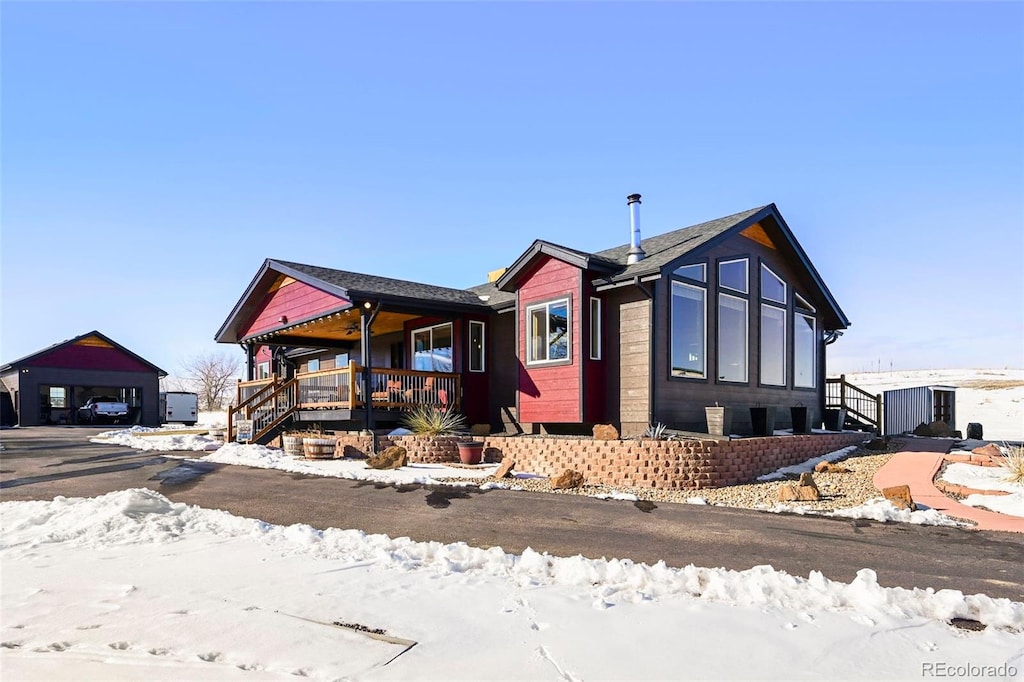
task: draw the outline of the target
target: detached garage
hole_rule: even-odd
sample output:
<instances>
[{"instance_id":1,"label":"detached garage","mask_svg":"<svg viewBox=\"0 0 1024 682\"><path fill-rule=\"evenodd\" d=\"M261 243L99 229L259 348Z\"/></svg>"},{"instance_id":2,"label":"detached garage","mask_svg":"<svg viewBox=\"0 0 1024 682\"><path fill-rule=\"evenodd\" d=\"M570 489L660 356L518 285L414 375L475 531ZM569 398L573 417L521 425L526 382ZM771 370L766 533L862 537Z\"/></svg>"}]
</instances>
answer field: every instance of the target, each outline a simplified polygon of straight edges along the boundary
<instances>
[{"instance_id":1,"label":"detached garage","mask_svg":"<svg viewBox=\"0 0 1024 682\"><path fill-rule=\"evenodd\" d=\"M130 423L154 426L159 425L159 380L168 373L96 331L92 331L77 337L54 345L0 367L0 380L13 408L13 421L21 426L78 423L78 410L90 397L109 396L130 406Z\"/></svg>"}]
</instances>

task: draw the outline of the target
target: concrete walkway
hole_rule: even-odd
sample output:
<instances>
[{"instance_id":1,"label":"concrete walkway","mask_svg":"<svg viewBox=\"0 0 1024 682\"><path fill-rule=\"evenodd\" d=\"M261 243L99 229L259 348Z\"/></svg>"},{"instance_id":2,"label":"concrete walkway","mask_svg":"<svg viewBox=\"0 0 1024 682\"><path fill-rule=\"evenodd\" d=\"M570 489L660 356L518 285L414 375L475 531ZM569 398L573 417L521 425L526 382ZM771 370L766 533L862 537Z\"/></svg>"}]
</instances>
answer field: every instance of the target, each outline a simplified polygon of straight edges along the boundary
<instances>
[{"instance_id":1,"label":"concrete walkway","mask_svg":"<svg viewBox=\"0 0 1024 682\"><path fill-rule=\"evenodd\" d=\"M1001 514L964 505L949 497L936 488L933 481L943 463L945 455L949 449L951 441L947 439L912 438L904 441L904 450L896 453L873 477L874 485L880 489L900 485L909 485L912 498L916 503L935 509L948 516L975 522L977 529L1024 533L1024 518Z\"/></svg>"}]
</instances>

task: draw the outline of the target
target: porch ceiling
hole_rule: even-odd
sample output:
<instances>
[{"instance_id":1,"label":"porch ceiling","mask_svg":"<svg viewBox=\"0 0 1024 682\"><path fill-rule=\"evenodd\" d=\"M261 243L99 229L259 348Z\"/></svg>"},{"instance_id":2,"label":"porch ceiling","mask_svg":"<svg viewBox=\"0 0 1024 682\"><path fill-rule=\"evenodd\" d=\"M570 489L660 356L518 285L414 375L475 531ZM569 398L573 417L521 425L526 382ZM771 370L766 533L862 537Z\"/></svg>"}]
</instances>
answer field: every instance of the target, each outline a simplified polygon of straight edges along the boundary
<instances>
[{"instance_id":1,"label":"porch ceiling","mask_svg":"<svg viewBox=\"0 0 1024 682\"><path fill-rule=\"evenodd\" d=\"M296 339L326 340L358 342L360 338L360 313L353 308L345 311L328 315L291 326L285 327L254 337L254 340L272 342L279 337L286 337L291 342ZM371 333L375 336L404 330L404 321L415 319L419 315L407 314L380 310L373 323Z\"/></svg>"}]
</instances>

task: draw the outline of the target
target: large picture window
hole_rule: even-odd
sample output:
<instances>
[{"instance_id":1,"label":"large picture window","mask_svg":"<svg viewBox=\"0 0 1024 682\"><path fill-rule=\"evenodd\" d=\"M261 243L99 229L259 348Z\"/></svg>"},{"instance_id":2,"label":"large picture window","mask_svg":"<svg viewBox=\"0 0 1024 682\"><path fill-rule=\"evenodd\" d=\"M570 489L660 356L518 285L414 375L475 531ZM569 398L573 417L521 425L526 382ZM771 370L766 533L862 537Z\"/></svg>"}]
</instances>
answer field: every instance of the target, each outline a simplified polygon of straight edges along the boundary
<instances>
[{"instance_id":1,"label":"large picture window","mask_svg":"<svg viewBox=\"0 0 1024 682\"><path fill-rule=\"evenodd\" d=\"M748 382L748 300L721 293L719 297L718 362L718 380L734 382Z\"/></svg>"},{"instance_id":2,"label":"large picture window","mask_svg":"<svg viewBox=\"0 0 1024 682\"><path fill-rule=\"evenodd\" d=\"M570 338L569 302L567 298L527 307L528 363L532 364L570 360Z\"/></svg>"},{"instance_id":3,"label":"large picture window","mask_svg":"<svg viewBox=\"0 0 1024 682\"><path fill-rule=\"evenodd\" d=\"M794 320L794 338L793 342L794 348L794 386L801 388L815 388L816 344L816 322L813 316L796 313Z\"/></svg>"},{"instance_id":4,"label":"large picture window","mask_svg":"<svg viewBox=\"0 0 1024 682\"><path fill-rule=\"evenodd\" d=\"M412 331L413 359L413 369L424 371L453 372L453 358L452 327L451 322Z\"/></svg>"},{"instance_id":5,"label":"large picture window","mask_svg":"<svg viewBox=\"0 0 1024 682\"><path fill-rule=\"evenodd\" d=\"M762 304L760 322L760 383L764 385L779 386L786 386L786 309Z\"/></svg>"},{"instance_id":6,"label":"large picture window","mask_svg":"<svg viewBox=\"0 0 1024 682\"><path fill-rule=\"evenodd\" d=\"M672 286L671 329L671 375L677 377L706 378L706 290L700 287L673 281Z\"/></svg>"}]
</instances>

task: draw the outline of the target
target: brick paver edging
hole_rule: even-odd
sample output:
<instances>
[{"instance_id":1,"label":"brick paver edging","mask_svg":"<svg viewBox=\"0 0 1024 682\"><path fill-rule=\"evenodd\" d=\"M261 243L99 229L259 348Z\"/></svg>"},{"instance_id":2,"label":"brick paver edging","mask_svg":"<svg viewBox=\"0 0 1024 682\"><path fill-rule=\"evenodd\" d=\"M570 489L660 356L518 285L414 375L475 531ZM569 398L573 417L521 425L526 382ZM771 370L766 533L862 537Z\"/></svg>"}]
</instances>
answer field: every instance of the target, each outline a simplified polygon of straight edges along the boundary
<instances>
[{"instance_id":1,"label":"brick paver edging","mask_svg":"<svg viewBox=\"0 0 1024 682\"><path fill-rule=\"evenodd\" d=\"M587 483L608 485L676 489L699 489L747 483L759 476L852 445L858 445L870 436L863 433L844 432L839 433L781 436L727 440L665 440L642 439L608 440L551 436L529 437L483 436L485 460L493 463L511 456L517 469L551 477L571 468L582 473ZM433 440L416 436L378 436L378 450L393 444L405 447L410 463L441 463L459 461L453 438ZM338 435L336 456L366 456L372 447L370 436Z\"/></svg>"}]
</instances>

